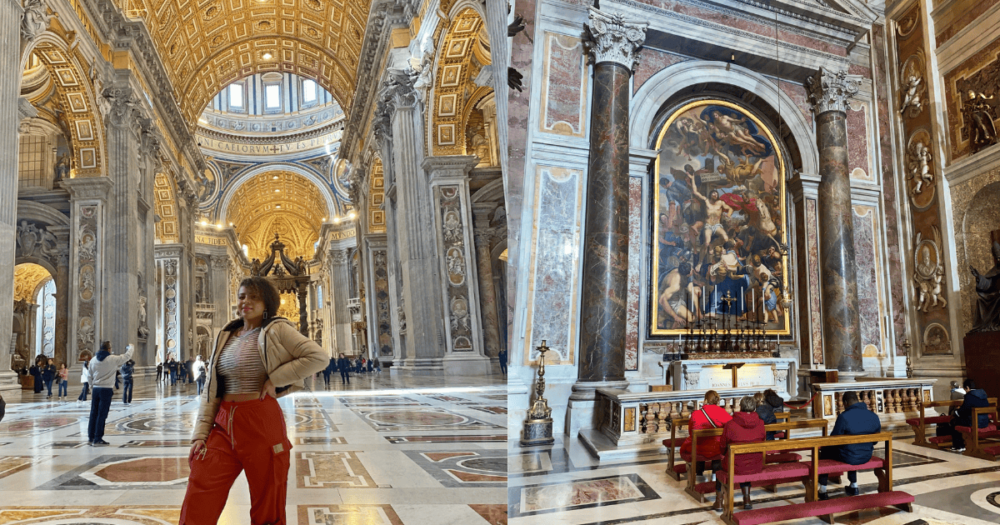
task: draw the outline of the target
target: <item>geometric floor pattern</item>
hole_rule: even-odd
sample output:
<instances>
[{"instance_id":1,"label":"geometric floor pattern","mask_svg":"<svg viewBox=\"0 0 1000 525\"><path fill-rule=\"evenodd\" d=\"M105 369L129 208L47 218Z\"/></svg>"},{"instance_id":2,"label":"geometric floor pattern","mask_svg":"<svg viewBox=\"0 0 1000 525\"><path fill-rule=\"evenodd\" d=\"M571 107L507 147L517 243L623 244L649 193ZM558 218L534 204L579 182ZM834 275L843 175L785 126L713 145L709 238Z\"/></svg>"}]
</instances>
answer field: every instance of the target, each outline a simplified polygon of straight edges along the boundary
<instances>
[{"instance_id":1,"label":"geometric floor pattern","mask_svg":"<svg viewBox=\"0 0 1000 525\"><path fill-rule=\"evenodd\" d=\"M720 514L710 509L715 494L708 496L708 503L699 504L684 492L684 482L675 481L665 474L666 456L653 455L630 461L597 462L577 440L571 440L568 446L558 437L554 446L523 448L515 441L508 443L508 506L510 525L620 525L637 523L658 525L721 524ZM856 525L983 525L1000 523L1000 464L948 452L912 446L912 435L893 440L893 487L915 496L912 514L891 508L834 515L834 523ZM754 488L751 495L755 509L802 502L803 485L785 484L778 487L777 494ZM871 470L857 476L863 494L877 491L877 481ZM814 518L782 522L799 525L820 525L826 522ZM843 488L830 485L831 498L845 497Z\"/></svg>"},{"instance_id":2,"label":"geometric floor pattern","mask_svg":"<svg viewBox=\"0 0 1000 525\"><path fill-rule=\"evenodd\" d=\"M505 406L506 382L477 378L401 378L385 372L375 377L353 377L349 388L333 380L330 390L302 391L279 400L293 447L286 510L289 525L373 524L400 525L507 525L506 464L506 415L485 407ZM90 404L48 402L41 394L6 392L7 412L0 426L0 524L176 525L187 484L189 439L198 406L194 386L161 386L139 378L130 407L114 398L104 434L111 446L93 448L85 443ZM249 524L250 494L242 474L231 490L220 524Z\"/></svg>"}]
</instances>

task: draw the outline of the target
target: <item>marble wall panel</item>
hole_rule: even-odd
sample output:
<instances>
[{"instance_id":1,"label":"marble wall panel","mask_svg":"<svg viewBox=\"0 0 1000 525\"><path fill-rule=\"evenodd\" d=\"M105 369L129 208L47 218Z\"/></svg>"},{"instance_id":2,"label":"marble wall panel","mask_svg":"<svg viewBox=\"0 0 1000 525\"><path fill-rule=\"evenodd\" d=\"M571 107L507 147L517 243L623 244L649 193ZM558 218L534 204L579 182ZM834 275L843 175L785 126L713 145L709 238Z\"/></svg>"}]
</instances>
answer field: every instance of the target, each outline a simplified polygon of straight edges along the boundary
<instances>
[{"instance_id":1,"label":"marble wall panel","mask_svg":"<svg viewBox=\"0 0 1000 525\"><path fill-rule=\"evenodd\" d=\"M847 114L848 146L848 167L851 179L871 182L875 180L872 173L869 158L868 105L863 102L851 102Z\"/></svg>"},{"instance_id":2,"label":"marble wall panel","mask_svg":"<svg viewBox=\"0 0 1000 525\"><path fill-rule=\"evenodd\" d=\"M763 18L749 18L745 12L741 12L701 2L693 2L689 0L640 0L640 2L687 17L719 25L721 29L731 32L747 32L771 39L775 39L775 27L773 20L769 21ZM846 48L820 39L811 37L786 28L778 30L778 39L783 43L796 45L839 56L847 56Z\"/></svg>"},{"instance_id":3,"label":"marble wall panel","mask_svg":"<svg viewBox=\"0 0 1000 525\"><path fill-rule=\"evenodd\" d=\"M535 349L545 339L551 350L549 364L575 364L576 331L578 316L578 294L580 246L582 233L580 212L583 198L582 170L554 167L538 166L535 175L536 182L533 210L534 237L529 267L533 270L528 284L527 327L528 338L523 363L531 363L537 356Z\"/></svg>"},{"instance_id":4,"label":"marble wall panel","mask_svg":"<svg viewBox=\"0 0 1000 525\"><path fill-rule=\"evenodd\" d=\"M475 298L471 284L475 268L470 268L469 245L467 241L469 234L465 223L461 195L461 185L441 185L434 188L436 205L438 210L442 232L445 283L445 309L448 313L447 324L447 331L449 339L448 348L449 352L470 352L476 349L474 331L478 318L478 304L472 305Z\"/></svg>"},{"instance_id":5,"label":"marble wall panel","mask_svg":"<svg viewBox=\"0 0 1000 525\"><path fill-rule=\"evenodd\" d=\"M651 48L645 48L641 50L639 63L633 75L633 95L647 80L660 71L674 64L689 60L689 58L679 55Z\"/></svg>"},{"instance_id":6,"label":"marble wall panel","mask_svg":"<svg viewBox=\"0 0 1000 525\"><path fill-rule=\"evenodd\" d=\"M514 327L516 319L515 309L524 305L517 302L517 276L520 253L521 222L524 194L527 143L529 136L531 109L530 105L533 74L533 52L536 35L536 0L526 0L514 2L514 13L522 18L525 28L511 39L510 66L523 76L522 83L527 89L508 89L508 170L505 183L508 233L507 286L507 341L515 341Z\"/></svg>"},{"instance_id":7,"label":"marble wall panel","mask_svg":"<svg viewBox=\"0 0 1000 525\"><path fill-rule=\"evenodd\" d=\"M628 270L628 300L626 324L625 363L625 371L638 371L639 314L641 257L642 248L641 241L642 186L642 178L629 177L629 247Z\"/></svg>"},{"instance_id":8,"label":"marble wall panel","mask_svg":"<svg viewBox=\"0 0 1000 525\"><path fill-rule=\"evenodd\" d=\"M588 109L587 98L589 78L582 40L577 37L549 32L544 32L544 55L540 82L541 98L541 106L538 131L574 137L584 137L587 111Z\"/></svg>"},{"instance_id":9,"label":"marble wall panel","mask_svg":"<svg viewBox=\"0 0 1000 525\"><path fill-rule=\"evenodd\" d=\"M897 348L897 355L905 350L900 345L906 334L903 287L904 277L902 272L898 226L899 204L897 200L895 166L893 159L893 140L891 131L889 97L890 82L886 66L888 50L886 46L885 29L884 25L874 25L872 31L873 79L876 95L876 120L878 133L877 154L881 168L880 180L882 185L882 207L885 220L883 227L886 246L886 263L889 273L889 291L892 315L892 328Z\"/></svg>"},{"instance_id":10,"label":"marble wall panel","mask_svg":"<svg viewBox=\"0 0 1000 525\"><path fill-rule=\"evenodd\" d=\"M855 205L853 211L855 256L857 265L857 274L858 304L861 327L861 343L864 357L875 357L883 350L882 339L882 314L885 310L882 288L879 229L877 207L865 205Z\"/></svg>"},{"instance_id":11,"label":"marble wall panel","mask_svg":"<svg viewBox=\"0 0 1000 525\"><path fill-rule=\"evenodd\" d=\"M950 9L942 13L935 21L935 27L937 31L935 36L936 46L939 47L955 36L998 3L1000 0L960 0L952 5ZM935 0L935 7L940 2Z\"/></svg>"},{"instance_id":12,"label":"marble wall panel","mask_svg":"<svg viewBox=\"0 0 1000 525\"><path fill-rule=\"evenodd\" d=\"M812 346L813 364L822 364L824 360L822 328L822 315L820 305L821 300L820 291L819 259L817 202L813 199L806 199L806 222L805 226L806 234L809 299L809 327L811 334L810 341Z\"/></svg>"},{"instance_id":13,"label":"marble wall panel","mask_svg":"<svg viewBox=\"0 0 1000 525\"><path fill-rule=\"evenodd\" d=\"M387 252L383 249L375 249L371 250L372 258L373 278L374 286L374 298L377 315L377 331L379 355L390 358L393 354L393 341L391 323L391 311L388 270L387 265Z\"/></svg>"},{"instance_id":14,"label":"marble wall panel","mask_svg":"<svg viewBox=\"0 0 1000 525\"><path fill-rule=\"evenodd\" d=\"M801 112L807 123L812 126L814 117L809 100L808 93L803 84L799 83L793 83L781 80L778 84L781 90L793 100L797 109Z\"/></svg>"}]
</instances>

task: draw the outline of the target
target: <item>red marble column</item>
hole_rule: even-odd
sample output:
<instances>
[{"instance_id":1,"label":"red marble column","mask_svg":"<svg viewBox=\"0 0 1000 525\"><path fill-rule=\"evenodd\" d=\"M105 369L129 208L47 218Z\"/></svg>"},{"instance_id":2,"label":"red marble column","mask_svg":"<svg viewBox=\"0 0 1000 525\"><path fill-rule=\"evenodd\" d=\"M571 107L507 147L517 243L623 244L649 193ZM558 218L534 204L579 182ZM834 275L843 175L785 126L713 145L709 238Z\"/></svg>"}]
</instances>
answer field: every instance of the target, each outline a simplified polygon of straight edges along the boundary
<instances>
[{"instance_id":1,"label":"red marble column","mask_svg":"<svg viewBox=\"0 0 1000 525\"><path fill-rule=\"evenodd\" d=\"M628 196L630 75L638 50L644 40L646 24L627 21L619 15L609 15L591 8L588 28L592 37L591 51L594 55L594 84L590 130L590 155L587 179L586 215L583 248L582 310L580 327L581 345L578 378L580 383L614 383L624 381L628 274Z\"/></svg>"},{"instance_id":2,"label":"red marble column","mask_svg":"<svg viewBox=\"0 0 1000 525\"><path fill-rule=\"evenodd\" d=\"M821 297L825 362L827 367L836 367L840 372L853 373L863 372L858 304L851 191L848 163L846 117L846 100L859 90L860 77L840 72L835 73L822 68L808 81L816 118L817 142L821 180L818 189L819 246L821 257Z\"/></svg>"}]
</instances>

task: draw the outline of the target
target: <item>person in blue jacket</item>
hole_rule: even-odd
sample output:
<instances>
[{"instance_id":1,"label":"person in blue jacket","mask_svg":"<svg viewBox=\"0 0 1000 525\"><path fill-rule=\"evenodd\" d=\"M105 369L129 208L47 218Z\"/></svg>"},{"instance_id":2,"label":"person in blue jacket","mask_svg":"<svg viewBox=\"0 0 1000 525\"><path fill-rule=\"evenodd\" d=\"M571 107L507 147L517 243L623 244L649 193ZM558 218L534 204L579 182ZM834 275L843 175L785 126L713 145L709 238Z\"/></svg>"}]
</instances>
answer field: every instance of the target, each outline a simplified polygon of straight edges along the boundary
<instances>
[{"instance_id":1,"label":"person in blue jacket","mask_svg":"<svg viewBox=\"0 0 1000 525\"><path fill-rule=\"evenodd\" d=\"M856 392L848 391L843 394L843 403L845 410L839 414L830 436L875 434L881 432L881 423L878 416L869 410L866 404L860 401ZM875 442L824 447L820 450L820 459L830 459L853 465L861 465L871 460L874 450ZM849 497L860 493L857 483L857 471L847 472L850 485L845 488L845 492ZM829 477L827 474L819 474L819 499L824 500L829 499L826 491Z\"/></svg>"},{"instance_id":2,"label":"person in blue jacket","mask_svg":"<svg viewBox=\"0 0 1000 525\"><path fill-rule=\"evenodd\" d=\"M351 368L350 360L346 358L343 353L341 353L337 365L340 371L341 378L344 385L349 385L350 375L350 366Z\"/></svg>"},{"instance_id":3,"label":"person in blue jacket","mask_svg":"<svg viewBox=\"0 0 1000 525\"><path fill-rule=\"evenodd\" d=\"M982 389L977 388L975 381L971 379L966 379L963 383L964 390L966 391L962 404L957 411L951 422L951 426L952 446L950 451L955 452L964 452L966 448L963 435L955 428L959 426L972 427L972 417L973 409L977 408L988 407L989 405L986 392ZM978 424L980 429L986 428L990 422L987 414L980 414L978 417Z\"/></svg>"},{"instance_id":4,"label":"person in blue jacket","mask_svg":"<svg viewBox=\"0 0 1000 525\"><path fill-rule=\"evenodd\" d=\"M336 367L336 363L335 359L331 358L327 366L323 371L323 375L325 384L327 390L329 390L330 384L330 377Z\"/></svg>"},{"instance_id":5,"label":"person in blue jacket","mask_svg":"<svg viewBox=\"0 0 1000 525\"><path fill-rule=\"evenodd\" d=\"M123 404L127 406L130 405L132 399L133 385L134 361L130 359L125 364L121 366L120 370L123 384Z\"/></svg>"}]
</instances>

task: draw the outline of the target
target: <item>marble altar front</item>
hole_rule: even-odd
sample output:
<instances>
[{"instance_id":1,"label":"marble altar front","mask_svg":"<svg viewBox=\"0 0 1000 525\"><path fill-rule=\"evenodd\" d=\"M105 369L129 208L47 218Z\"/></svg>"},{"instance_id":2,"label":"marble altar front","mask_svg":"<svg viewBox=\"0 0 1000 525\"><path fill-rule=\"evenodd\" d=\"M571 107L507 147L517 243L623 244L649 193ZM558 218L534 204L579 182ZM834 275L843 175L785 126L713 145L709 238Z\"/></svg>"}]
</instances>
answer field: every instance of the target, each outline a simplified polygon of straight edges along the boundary
<instances>
[{"instance_id":1,"label":"marble altar front","mask_svg":"<svg viewBox=\"0 0 1000 525\"><path fill-rule=\"evenodd\" d=\"M672 361L664 370L664 384L671 384L675 390L700 390L742 388L757 388L761 390L772 388L785 399L790 398L789 378L794 379L794 359L786 358L723 359L701 359ZM727 367L738 363L744 363L737 371L737 384L733 385L733 371Z\"/></svg>"}]
</instances>

